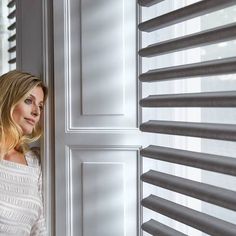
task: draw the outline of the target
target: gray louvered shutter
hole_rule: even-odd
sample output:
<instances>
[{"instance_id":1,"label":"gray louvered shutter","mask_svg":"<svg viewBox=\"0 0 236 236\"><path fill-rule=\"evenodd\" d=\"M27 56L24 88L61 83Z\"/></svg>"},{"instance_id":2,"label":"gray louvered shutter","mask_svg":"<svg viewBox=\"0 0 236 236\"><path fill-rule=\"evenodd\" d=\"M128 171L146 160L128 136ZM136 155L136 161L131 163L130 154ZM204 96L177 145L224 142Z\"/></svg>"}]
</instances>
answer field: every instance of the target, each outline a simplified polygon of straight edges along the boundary
<instances>
[{"instance_id":1,"label":"gray louvered shutter","mask_svg":"<svg viewBox=\"0 0 236 236\"><path fill-rule=\"evenodd\" d=\"M8 29L10 33L10 37L8 38L9 46L8 52L9 54L9 58L8 63L10 64L10 68L13 69L17 68L16 67L16 0L10 0L7 6L9 9L8 20L9 18L9 24Z\"/></svg>"},{"instance_id":2,"label":"gray louvered shutter","mask_svg":"<svg viewBox=\"0 0 236 236\"><path fill-rule=\"evenodd\" d=\"M170 59L174 53L199 47L212 47L220 53L220 49L217 44L221 46L230 41L234 47L229 57L222 58L218 57L208 60L202 60L197 62L152 69L145 71L141 68L139 79L144 87L153 83L153 87L166 82L170 85L178 80L193 78L197 79L211 77L211 92L156 94L150 94L140 100L140 105L143 109L155 109L161 113L163 108L173 109L177 108L181 109L198 108L209 109L205 112L213 111L221 108L226 117L229 108L233 109L236 105L236 86L230 91L214 89L215 77L222 76L222 82L230 74L235 81L236 65L236 46L235 42L236 36L235 16L226 24L178 37L152 43L146 46L141 45L143 39L149 39L149 34L155 31L158 39L158 32L165 33L164 29L175 25L177 30L181 28L181 24L198 17L206 16L217 11L223 11L231 6L236 14L236 0L202 0L180 8L171 10L148 20L141 21L138 26L141 41L139 51L141 65L148 58L158 58L159 62L166 59L165 55L169 54ZM158 138L156 143L150 145L141 150L143 161L150 159L167 163L171 165L179 165L197 168L208 173L222 173L218 177L219 185L214 185L166 173L164 167L162 172L151 169L141 175L142 184L150 184L162 189L179 193L225 209L235 218L236 214L236 199L235 184L232 189L221 187L220 180L236 177L236 158L215 153L199 152L163 146L158 145ZM153 193L141 200L142 207L194 228L209 235L236 236L236 224L222 218L216 217L213 209L210 213L195 210L191 207L187 207ZM148 120L140 125L140 130L151 134L174 135L188 137L196 137L206 141L208 146L215 145L212 140L223 141L225 146L232 147L236 137L236 124L224 122L214 122L174 121L170 120ZM178 231L171 226L150 218L141 224L142 230L152 235L163 235L168 236L187 235L183 232ZM141 14L148 8L162 9L166 1L160 0L138 0ZM234 178L231 183L236 183Z\"/></svg>"}]
</instances>

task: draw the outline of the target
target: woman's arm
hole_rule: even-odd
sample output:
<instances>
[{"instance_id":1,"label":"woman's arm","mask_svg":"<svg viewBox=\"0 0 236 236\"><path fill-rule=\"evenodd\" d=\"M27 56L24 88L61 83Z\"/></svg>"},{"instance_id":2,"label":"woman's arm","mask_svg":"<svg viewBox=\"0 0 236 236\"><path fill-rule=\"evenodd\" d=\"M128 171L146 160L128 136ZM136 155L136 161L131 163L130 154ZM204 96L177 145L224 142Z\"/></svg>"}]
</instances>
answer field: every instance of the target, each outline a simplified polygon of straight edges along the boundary
<instances>
[{"instance_id":1,"label":"woman's arm","mask_svg":"<svg viewBox=\"0 0 236 236\"><path fill-rule=\"evenodd\" d=\"M41 168L39 165L40 170L38 186L39 186L39 193L41 201L41 211L38 219L33 226L31 231L30 236L46 236L47 234L45 219L44 214L43 204L42 189L42 173Z\"/></svg>"}]
</instances>

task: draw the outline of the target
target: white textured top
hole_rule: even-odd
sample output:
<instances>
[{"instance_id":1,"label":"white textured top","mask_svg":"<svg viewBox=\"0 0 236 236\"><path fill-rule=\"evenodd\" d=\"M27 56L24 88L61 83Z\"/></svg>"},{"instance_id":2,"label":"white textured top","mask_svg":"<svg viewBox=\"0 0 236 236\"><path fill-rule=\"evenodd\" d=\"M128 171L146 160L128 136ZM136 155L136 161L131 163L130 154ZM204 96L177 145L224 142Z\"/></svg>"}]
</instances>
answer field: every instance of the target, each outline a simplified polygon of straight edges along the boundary
<instances>
[{"instance_id":1,"label":"white textured top","mask_svg":"<svg viewBox=\"0 0 236 236\"><path fill-rule=\"evenodd\" d=\"M37 156L32 151L28 151L25 156L28 165L25 165L5 160L0 160L0 236L38 236L47 235L45 225L45 220L43 215L42 192L42 173Z\"/></svg>"}]
</instances>

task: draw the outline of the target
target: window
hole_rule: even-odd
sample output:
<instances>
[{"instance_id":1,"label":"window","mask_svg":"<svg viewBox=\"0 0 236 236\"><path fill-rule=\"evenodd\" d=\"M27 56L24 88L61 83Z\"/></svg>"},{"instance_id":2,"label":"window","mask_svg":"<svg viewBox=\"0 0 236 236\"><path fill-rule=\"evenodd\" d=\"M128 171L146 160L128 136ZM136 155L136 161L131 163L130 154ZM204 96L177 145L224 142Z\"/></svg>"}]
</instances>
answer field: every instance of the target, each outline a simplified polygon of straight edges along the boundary
<instances>
[{"instance_id":1,"label":"window","mask_svg":"<svg viewBox=\"0 0 236 236\"><path fill-rule=\"evenodd\" d=\"M228 190L236 190L235 166L236 148L235 116L236 64L235 56L236 38L235 34L236 24L236 5L235 1L214 1L210 0L198 1L189 0L183 1L157 1L139 0L140 4L144 5L148 3L149 7L141 6L141 16L139 28L141 41L140 46L140 79L142 83L142 106L143 122L141 129L152 145L142 150L143 160L143 172L147 172L142 176L143 184L143 222L149 222L142 225L146 232L160 232L162 227L173 235L199 235L212 234L213 230L217 231L216 235L235 235L236 228L233 224L236 220L236 215L233 204L226 206L230 196L236 198L236 193ZM201 214L193 221L190 216L196 214L193 210L207 214L206 219L213 219L214 224L210 226L206 223L200 221L204 218ZM221 227L211 216L225 221ZM231 163L231 170L226 167L227 163ZM197 181L196 186L188 180ZM217 188L212 188L205 184L209 184ZM214 190L220 194L214 195ZM175 202L179 205L170 205ZM198 189L204 189L203 193ZM189 208L181 208L183 205ZM160 17L155 20L150 19ZM225 193L225 197L220 196ZM218 196L220 200L216 200ZM176 178L181 177L185 179Z\"/></svg>"},{"instance_id":2,"label":"window","mask_svg":"<svg viewBox=\"0 0 236 236\"><path fill-rule=\"evenodd\" d=\"M16 68L16 40L15 13L15 1L2 0L1 2L0 0L0 31L1 35L0 40L0 73L2 74L8 72L8 71Z\"/></svg>"},{"instance_id":3,"label":"window","mask_svg":"<svg viewBox=\"0 0 236 236\"><path fill-rule=\"evenodd\" d=\"M10 0L7 5L8 9L8 26L7 28L9 36L8 39L9 46L8 51L9 58L8 62L10 65L10 69L15 69L16 67L16 4L15 0Z\"/></svg>"},{"instance_id":4,"label":"window","mask_svg":"<svg viewBox=\"0 0 236 236\"><path fill-rule=\"evenodd\" d=\"M7 61L8 63L8 51L7 53L8 47L8 32L7 27L8 23L7 16L8 12L7 5L7 0L2 0L4 1L0 1L0 28L1 32L0 43L0 69L1 74L8 71L9 70L8 67L9 67Z\"/></svg>"}]
</instances>

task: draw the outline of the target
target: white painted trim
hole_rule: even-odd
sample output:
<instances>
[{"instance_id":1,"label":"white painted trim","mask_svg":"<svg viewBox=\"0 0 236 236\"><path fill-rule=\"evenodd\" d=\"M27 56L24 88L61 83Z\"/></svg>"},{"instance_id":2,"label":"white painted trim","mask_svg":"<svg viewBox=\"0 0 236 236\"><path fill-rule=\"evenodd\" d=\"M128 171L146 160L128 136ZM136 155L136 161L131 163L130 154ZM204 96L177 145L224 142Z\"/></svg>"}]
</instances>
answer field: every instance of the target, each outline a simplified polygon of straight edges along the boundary
<instances>
[{"instance_id":1,"label":"white painted trim","mask_svg":"<svg viewBox=\"0 0 236 236\"><path fill-rule=\"evenodd\" d=\"M52 45L53 35L52 30L53 26L52 21L52 5L51 1L43 0L42 3L42 41L42 57L43 67L42 76L45 83L48 87L49 93L47 103L45 107L44 120L44 136L41 144L42 161L43 177L44 203L46 219L46 224L48 232L48 236L52 236L55 235L55 228L54 221L55 223L54 205L54 201L55 197L54 188L55 183L54 178L54 140L54 102L53 83L54 85L53 76L53 49Z\"/></svg>"}]
</instances>

